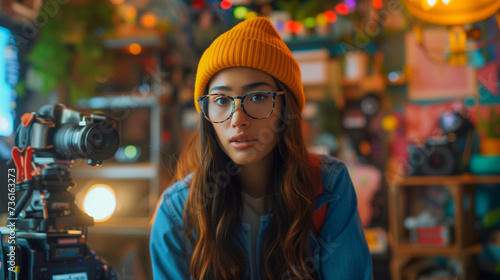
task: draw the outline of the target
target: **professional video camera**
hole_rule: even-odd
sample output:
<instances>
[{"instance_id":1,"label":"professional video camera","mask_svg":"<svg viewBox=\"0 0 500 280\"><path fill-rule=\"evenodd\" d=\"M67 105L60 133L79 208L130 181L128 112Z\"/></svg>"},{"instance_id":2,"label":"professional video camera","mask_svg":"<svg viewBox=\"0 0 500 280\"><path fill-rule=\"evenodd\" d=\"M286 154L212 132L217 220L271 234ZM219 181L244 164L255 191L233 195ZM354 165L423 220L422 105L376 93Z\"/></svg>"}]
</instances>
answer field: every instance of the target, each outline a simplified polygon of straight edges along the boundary
<instances>
[{"instance_id":1,"label":"professional video camera","mask_svg":"<svg viewBox=\"0 0 500 280\"><path fill-rule=\"evenodd\" d=\"M41 107L38 113L28 113L24 115L16 133L16 145L12 150L12 158L16 167L8 169L9 182L8 187L8 208L7 228L2 228L0 252L0 279L39 279L62 280L116 279L116 273L113 268L105 263L86 245L87 227L94 224L94 220L75 205L75 196L68 191L75 185L70 176L69 169L76 159L87 159L89 165L100 165L104 159L112 158L119 146L119 137L116 127L118 121L108 116L97 113L82 117L79 112L72 110L61 104L54 104ZM22 197L16 201L16 194L22 192Z\"/></svg>"}]
</instances>

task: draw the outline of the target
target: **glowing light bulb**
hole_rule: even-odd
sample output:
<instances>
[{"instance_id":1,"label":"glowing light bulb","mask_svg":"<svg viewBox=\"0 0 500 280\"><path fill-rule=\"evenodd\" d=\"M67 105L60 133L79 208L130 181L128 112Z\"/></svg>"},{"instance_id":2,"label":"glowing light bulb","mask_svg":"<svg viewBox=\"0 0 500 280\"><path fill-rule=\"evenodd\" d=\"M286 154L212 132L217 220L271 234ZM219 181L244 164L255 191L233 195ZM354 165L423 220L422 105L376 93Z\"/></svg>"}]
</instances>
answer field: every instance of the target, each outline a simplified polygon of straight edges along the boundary
<instances>
[{"instance_id":1,"label":"glowing light bulb","mask_svg":"<svg viewBox=\"0 0 500 280\"><path fill-rule=\"evenodd\" d=\"M227 0L222 0L220 4L221 8L225 10L230 8L232 6L232 2Z\"/></svg>"},{"instance_id":2,"label":"glowing light bulb","mask_svg":"<svg viewBox=\"0 0 500 280\"><path fill-rule=\"evenodd\" d=\"M333 23L337 20L337 16L334 11L330 10L329 10L325 12L324 13L324 14L326 18L326 19L329 23Z\"/></svg>"},{"instance_id":3,"label":"glowing light bulb","mask_svg":"<svg viewBox=\"0 0 500 280\"><path fill-rule=\"evenodd\" d=\"M142 15L140 20L141 24L145 27L151 28L152 27L156 24L156 16L152 13L146 13Z\"/></svg>"},{"instance_id":4,"label":"glowing light bulb","mask_svg":"<svg viewBox=\"0 0 500 280\"><path fill-rule=\"evenodd\" d=\"M316 21L318 24L323 26L328 24L327 18L326 17L324 13L321 13L316 16Z\"/></svg>"},{"instance_id":5,"label":"glowing light bulb","mask_svg":"<svg viewBox=\"0 0 500 280\"><path fill-rule=\"evenodd\" d=\"M88 215L93 217L95 221L99 222L103 222L107 220L111 217L114 212L116 208L116 196L113 189L109 185L103 184L95 184L90 188L85 196L83 204L84 210Z\"/></svg>"},{"instance_id":6,"label":"glowing light bulb","mask_svg":"<svg viewBox=\"0 0 500 280\"><path fill-rule=\"evenodd\" d=\"M136 55L141 53L142 49L142 47L138 44L134 43L130 45L129 48L130 53Z\"/></svg>"},{"instance_id":7,"label":"glowing light bulb","mask_svg":"<svg viewBox=\"0 0 500 280\"><path fill-rule=\"evenodd\" d=\"M435 6L437 2L437 0L426 0L427 4L431 7Z\"/></svg>"},{"instance_id":8,"label":"glowing light bulb","mask_svg":"<svg viewBox=\"0 0 500 280\"><path fill-rule=\"evenodd\" d=\"M335 5L335 10L338 14L343 15L347 15L349 12L349 8L346 4L342 3Z\"/></svg>"},{"instance_id":9,"label":"glowing light bulb","mask_svg":"<svg viewBox=\"0 0 500 280\"><path fill-rule=\"evenodd\" d=\"M315 27L316 23L316 22L315 18L311 17L309 17L304 20L304 26L308 27L306 28L311 28Z\"/></svg>"},{"instance_id":10,"label":"glowing light bulb","mask_svg":"<svg viewBox=\"0 0 500 280\"><path fill-rule=\"evenodd\" d=\"M449 4L451 0L442 0L442 1L445 5Z\"/></svg>"}]
</instances>

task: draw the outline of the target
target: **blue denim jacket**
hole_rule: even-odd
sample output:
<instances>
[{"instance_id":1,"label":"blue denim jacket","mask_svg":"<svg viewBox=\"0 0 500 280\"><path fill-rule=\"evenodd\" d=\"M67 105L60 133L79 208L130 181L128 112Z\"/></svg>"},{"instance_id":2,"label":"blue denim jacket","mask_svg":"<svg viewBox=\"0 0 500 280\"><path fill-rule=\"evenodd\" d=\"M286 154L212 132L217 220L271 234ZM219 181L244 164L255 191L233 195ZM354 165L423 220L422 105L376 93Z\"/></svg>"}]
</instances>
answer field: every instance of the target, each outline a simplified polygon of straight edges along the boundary
<instances>
[{"instance_id":1,"label":"blue denim jacket","mask_svg":"<svg viewBox=\"0 0 500 280\"><path fill-rule=\"evenodd\" d=\"M309 260L305 260L307 267L314 271L319 272L320 279L352 280L357 279L372 279L372 259L364 235L363 229L357 209L357 201L355 191L345 165L335 158L322 156L321 160L324 164L321 172L322 176L323 192L316 201L316 209L327 203L327 217L319 236L315 237L311 230L310 235L312 254ZM151 231L150 248L154 279L189 279L189 265L186 261L186 254L182 234L182 218L183 210L189 189L182 180L172 185L164 192L156 213L155 220ZM251 254L249 225L241 222L236 231L236 235L242 248L247 254L250 265L252 260ZM257 255L261 254L265 237L274 214L269 213L261 216L261 225L258 237ZM257 266L263 272L263 264L257 262ZM252 269L248 268L247 275L252 274ZM253 274L250 279L258 279ZM189 180L191 176L187 176L185 180Z\"/></svg>"}]
</instances>

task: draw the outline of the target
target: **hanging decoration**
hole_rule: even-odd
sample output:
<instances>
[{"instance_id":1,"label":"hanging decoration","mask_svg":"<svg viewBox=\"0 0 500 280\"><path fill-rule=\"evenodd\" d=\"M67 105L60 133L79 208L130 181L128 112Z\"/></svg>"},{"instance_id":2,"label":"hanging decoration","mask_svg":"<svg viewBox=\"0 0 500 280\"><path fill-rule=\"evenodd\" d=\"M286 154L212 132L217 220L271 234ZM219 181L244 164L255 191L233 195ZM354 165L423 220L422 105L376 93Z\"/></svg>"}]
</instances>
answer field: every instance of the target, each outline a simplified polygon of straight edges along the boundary
<instances>
[{"instance_id":1,"label":"hanging decoration","mask_svg":"<svg viewBox=\"0 0 500 280\"><path fill-rule=\"evenodd\" d=\"M467 63L466 52L479 49L490 43L499 39L489 40L484 40L481 43L467 44L468 36L466 31L464 25L473 23L484 20L496 14L497 20L500 28L500 1L496 0L484 0L480 1L460 0L404 0L408 10L415 18L432 24L449 26L449 33L448 37L449 47L447 51L449 54L448 63L455 66L464 65ZM426 51L430 51L423 42L422 29L421 25L414 25L413 29L419 44ZM473 37L477 37L473 32L469 32Z\"/></svg>"}]
</instances>

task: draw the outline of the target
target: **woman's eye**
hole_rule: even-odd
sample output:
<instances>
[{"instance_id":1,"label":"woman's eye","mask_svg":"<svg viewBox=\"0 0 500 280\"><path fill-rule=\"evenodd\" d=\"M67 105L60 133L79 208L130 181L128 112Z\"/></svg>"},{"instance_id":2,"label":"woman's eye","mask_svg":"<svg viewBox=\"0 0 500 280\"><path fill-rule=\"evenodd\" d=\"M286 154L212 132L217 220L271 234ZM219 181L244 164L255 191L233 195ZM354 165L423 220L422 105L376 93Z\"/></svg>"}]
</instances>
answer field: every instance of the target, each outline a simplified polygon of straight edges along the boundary
<instances>
[{"instance_id":1,"label":"woman's eye","mask_svg":"<svg viewBox=\"0 0 500 280\"><path fill-rule=\"evenodd\" d=\"M228 98L220 97L216 98L215 97L214 101L216 104L221 105L226 105L230 103Z\"/></svg>"},{"instance_id":2,"label":"woman's eye","mask_svg":"<svg viewBox=\"0 0 500 280\"><path fill-rule=\"evenodd\" d=\"M266 94L257 93L259 94L255 94L251 96L251 101L262 101L266 99L267 98Z\"/></svg>"}]
</instances>

